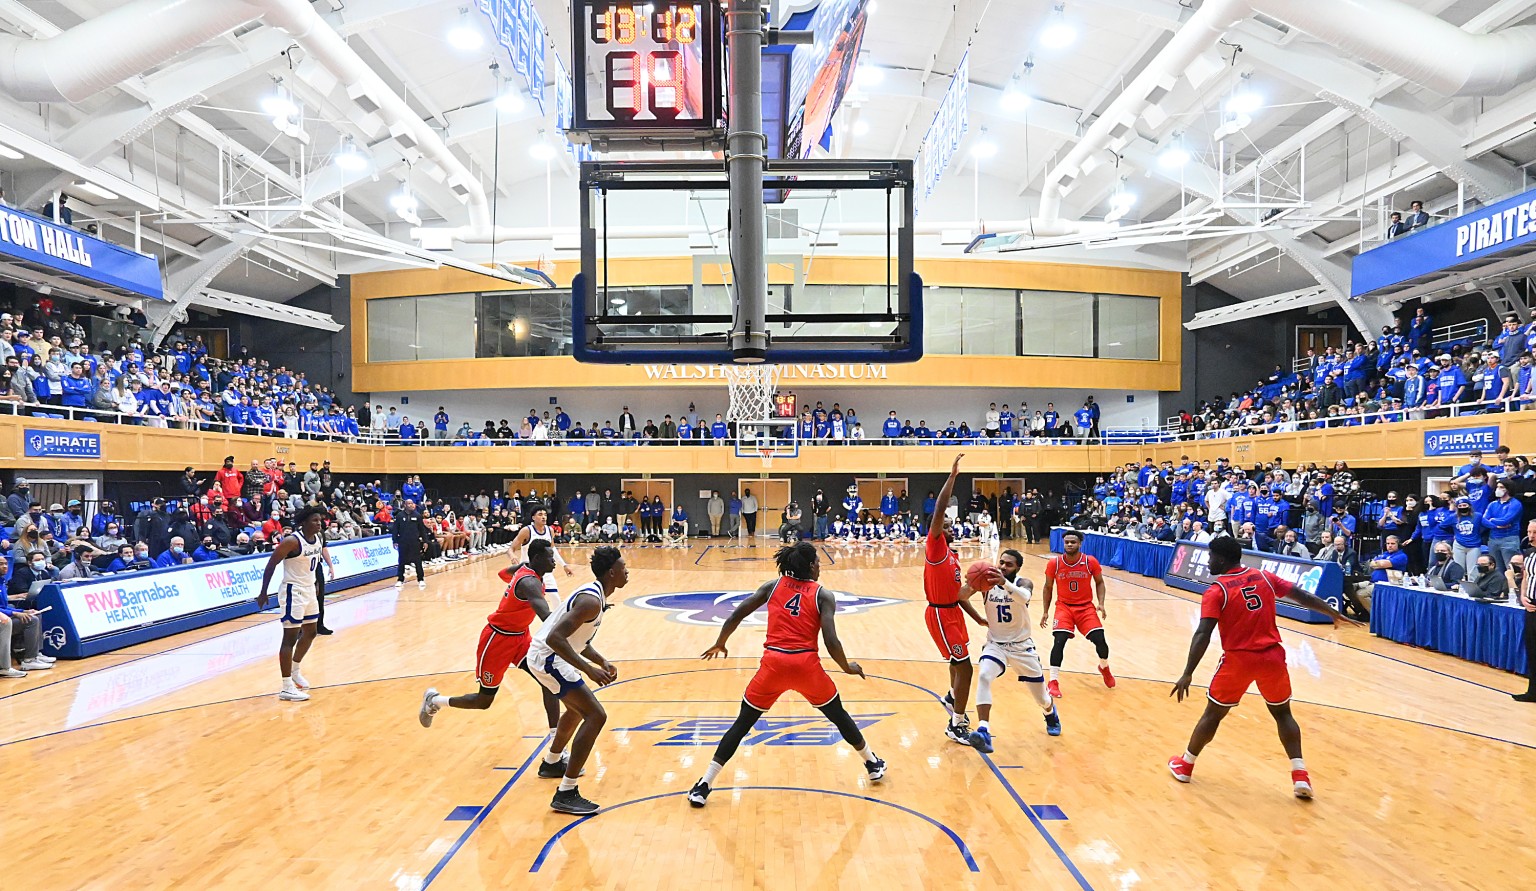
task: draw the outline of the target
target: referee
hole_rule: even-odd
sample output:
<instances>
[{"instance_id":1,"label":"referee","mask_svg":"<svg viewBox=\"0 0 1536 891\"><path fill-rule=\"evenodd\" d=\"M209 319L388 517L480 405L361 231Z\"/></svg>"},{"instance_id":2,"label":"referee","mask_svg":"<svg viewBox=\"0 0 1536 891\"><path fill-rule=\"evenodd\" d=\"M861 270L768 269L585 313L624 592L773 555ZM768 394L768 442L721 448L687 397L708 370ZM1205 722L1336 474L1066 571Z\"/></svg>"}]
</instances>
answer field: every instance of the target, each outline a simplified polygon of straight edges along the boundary
<instances>
[{"instance_id":1,"label":"referee","mask_svg":"<svg viewBox=\"0 0 1536 891\"><path fill-rule=\"evenodd\" d=\"M1519 594L1518 603L1523 609L1527 683L1527 688L1524 693L1511 695L1514 700L1526 703L1536 703L1536 519L1527 522L1526 533L1527 544L1519 559L1522 565L1511 567L1511 574L1516 582L1514 586Z\"/></svg>"}]
</instances>

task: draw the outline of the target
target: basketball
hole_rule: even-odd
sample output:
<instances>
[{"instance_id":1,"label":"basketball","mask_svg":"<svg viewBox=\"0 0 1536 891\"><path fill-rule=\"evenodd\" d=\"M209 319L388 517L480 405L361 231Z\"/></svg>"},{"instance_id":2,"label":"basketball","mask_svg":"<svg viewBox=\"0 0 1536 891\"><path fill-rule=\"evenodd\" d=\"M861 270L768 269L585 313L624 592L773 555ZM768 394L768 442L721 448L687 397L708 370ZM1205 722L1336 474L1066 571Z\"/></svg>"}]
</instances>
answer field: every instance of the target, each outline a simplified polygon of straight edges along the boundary
<instances>
[{"instance_id":1,"label":"basketball","mask_svg":"<svg viewBox=\"0 0 1536 891\"><path fill-rule=\"evenodd\" d=\"M990 590L993 586L988 579L988 574L997 570L995 564L985 560L972 563L968 568L966 574L967 582L974 591L983 592Z\"/></svg>"}]
</instances>

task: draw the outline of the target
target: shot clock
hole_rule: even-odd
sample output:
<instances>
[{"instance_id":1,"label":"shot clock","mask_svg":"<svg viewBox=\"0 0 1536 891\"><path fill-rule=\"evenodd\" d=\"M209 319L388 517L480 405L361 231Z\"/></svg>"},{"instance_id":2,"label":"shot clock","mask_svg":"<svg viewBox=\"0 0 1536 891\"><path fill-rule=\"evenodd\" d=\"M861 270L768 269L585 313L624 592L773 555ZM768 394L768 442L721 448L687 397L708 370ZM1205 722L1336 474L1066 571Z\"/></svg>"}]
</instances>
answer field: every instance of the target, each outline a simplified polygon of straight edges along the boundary
<instances>
[{"instance_id":1,"label":"shot clock","mask_svg":"<svg viewBox=\"0 0 1536 891\"><path fill-rule=\"evenodd\" d=\"M715 135L723 128L720 59L721 37L718 2L616 2L612 0L574 0L572 5L574 44L574 117L570 134L575 140L618 141L632 138L668 141Z\"/></svg>"}]
</instances>

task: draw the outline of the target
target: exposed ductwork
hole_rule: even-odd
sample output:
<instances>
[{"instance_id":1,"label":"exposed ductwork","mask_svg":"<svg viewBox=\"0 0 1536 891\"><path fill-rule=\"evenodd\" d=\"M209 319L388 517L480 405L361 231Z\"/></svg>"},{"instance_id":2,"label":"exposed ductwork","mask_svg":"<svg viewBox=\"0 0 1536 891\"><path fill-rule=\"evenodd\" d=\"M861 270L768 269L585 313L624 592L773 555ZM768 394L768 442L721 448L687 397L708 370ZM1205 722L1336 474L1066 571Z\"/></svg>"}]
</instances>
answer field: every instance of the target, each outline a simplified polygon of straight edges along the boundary
<instances>
[{"instance_id":1,"label":"exposed ductwork","mask_svg":"<svg viewBox=\"0 0 1536 891\"><path fill-rule=\"evenodd\" d=\"M162 64L233 29L257 20L289 33L314 61L347 87L349 95L380 116L402 144L411 146L439 168L468 211L470 224L450 231L468 241L489 241L495 238L488 197L478 177L452 152L438 133L430 126L366 64L311 6L309 0L134 0L47 39L0 36L0 90L28 102L77 102Z\"/></svg>"},{"instance_id":2,"label":"exposed ductwork","mask_svg":"<svg viewBox=\"0 0 1536 891\"><path fill-rule=\"evenodd\" d=\"M1491 34L1473 34L1398 0L1333 0L1327 3L1292 0L1205 0L1150 63L1121 91L1066 155L1050 170L1043 185L1037 231L1059 226L1062 196L1085 171L1088 159L1106 150L1118 151L1134 130L1136 120L1170 90L1176 80L1199 55L1213 47L1228 30L1253 14L1262 14L1308 34L1355 57L1443 95L1495 95L1536 77L1536 26L1513 27Z\"/></svg>"}]
</instances>

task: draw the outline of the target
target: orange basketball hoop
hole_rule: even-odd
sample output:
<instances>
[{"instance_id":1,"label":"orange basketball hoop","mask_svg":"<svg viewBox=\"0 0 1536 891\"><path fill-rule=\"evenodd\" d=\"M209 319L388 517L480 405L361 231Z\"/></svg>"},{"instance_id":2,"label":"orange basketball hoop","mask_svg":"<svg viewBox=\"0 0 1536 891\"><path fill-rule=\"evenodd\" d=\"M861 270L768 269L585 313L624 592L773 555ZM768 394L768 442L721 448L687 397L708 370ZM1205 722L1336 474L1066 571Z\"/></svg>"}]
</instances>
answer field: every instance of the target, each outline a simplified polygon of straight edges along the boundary
<instances>
[{"instance_id":1,"label":"orange basketball hoop","mask_svg":"<svg viewBox=\"0 0 1536 891\"><path fill-rule=\"evenodd\" d=\"M757 449L765 470L770 469L776 452L772 447L765 447Z\"/></svg>"}]
</instances>

